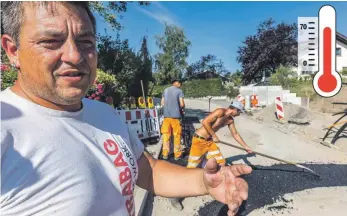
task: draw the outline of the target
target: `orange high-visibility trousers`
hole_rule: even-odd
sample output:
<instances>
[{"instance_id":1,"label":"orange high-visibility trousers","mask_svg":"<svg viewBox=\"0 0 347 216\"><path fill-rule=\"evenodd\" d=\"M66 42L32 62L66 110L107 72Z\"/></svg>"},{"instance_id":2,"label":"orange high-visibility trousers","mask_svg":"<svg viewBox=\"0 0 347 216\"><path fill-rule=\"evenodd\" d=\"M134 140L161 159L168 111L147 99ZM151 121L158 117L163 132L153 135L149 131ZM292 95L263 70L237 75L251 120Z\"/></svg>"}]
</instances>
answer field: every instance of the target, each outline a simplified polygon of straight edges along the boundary
<instances>
[{"instance_id":1,"label":"orange high-visibility trousers","mask_svg":"<svg viewBox=\"0 0 347 216\"><path fill-rule=\"evenodd\" d=\"M170 144L171 132L173 133L174 139L174 154L175 158L179 158L182 154L181 149L181 132L182 130L179 119L169 118L164 118L162 127L161 128L161 132L163 136L163 148L162 152L163 156L167 158L170 150Z\"/></svg>"},{"instance_id":2,"label":"orange high-visibility trousers","mask_svg":"<svg viewBox=\"0 0 347 216\"><path fill-rule=\"evenodd\" d=\"M213 157L217 160L217 163L221 165L225 165L226 161L221 153L219 148L216 143L215 143L211 140L208 141L200 138L194 137L193 138L189 156L188 160L188 164L187 167L190 168L194 168L198 167L204 157L206 157L206 159L209 159Z\"/></svg>"}]
</instances>

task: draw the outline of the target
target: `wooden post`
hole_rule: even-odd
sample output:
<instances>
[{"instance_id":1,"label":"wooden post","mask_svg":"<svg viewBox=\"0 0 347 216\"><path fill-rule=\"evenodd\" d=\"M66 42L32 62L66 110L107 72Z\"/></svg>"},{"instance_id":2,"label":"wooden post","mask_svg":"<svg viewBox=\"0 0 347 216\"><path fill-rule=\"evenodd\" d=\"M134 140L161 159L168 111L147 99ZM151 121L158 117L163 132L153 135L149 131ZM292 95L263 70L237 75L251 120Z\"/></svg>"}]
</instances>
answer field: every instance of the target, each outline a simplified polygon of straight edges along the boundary
<instances>
[{"instance_id":1,"label":"wooden post","mask_svg":"<svg viewBox=\"0 0 347 216\"><path fill-rule=\"evenodd\" d=\"M147 104L145 95L143 86L143 82L141 79L141 86L144 100L145 104L145 109L147 109Z\"/></svg>"}]
</instances>

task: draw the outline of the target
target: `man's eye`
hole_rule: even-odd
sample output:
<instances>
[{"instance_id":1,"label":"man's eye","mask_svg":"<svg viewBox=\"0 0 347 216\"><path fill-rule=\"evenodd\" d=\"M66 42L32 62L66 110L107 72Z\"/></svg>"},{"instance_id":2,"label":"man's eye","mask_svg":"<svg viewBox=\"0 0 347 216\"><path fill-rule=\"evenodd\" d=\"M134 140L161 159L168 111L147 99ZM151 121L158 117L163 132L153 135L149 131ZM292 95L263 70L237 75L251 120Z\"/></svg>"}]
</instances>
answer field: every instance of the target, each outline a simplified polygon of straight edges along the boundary
<instances>
[{"instance_id":1,"label":"man's eye","mask_svg":"<svg viewBox=\"0 0 347 216\"><path fill-rule=\"evenodd\" d=\"M80 40L82 41L78 41L83 44L87 44L92 45L93 43L93 41L87 40Z\"/></svg>"},{"instance_id":2,"label":"man's eye","mask_svg":"<svg viewBox=\"0 0 347 216\"><path fill-rule=\"evenodd\" d=\"M58 40L52 40L54 39L50 40L45 40L40 43L43 43L48 44L52 44L62 42Z\"/></svg>"}]
</instances>

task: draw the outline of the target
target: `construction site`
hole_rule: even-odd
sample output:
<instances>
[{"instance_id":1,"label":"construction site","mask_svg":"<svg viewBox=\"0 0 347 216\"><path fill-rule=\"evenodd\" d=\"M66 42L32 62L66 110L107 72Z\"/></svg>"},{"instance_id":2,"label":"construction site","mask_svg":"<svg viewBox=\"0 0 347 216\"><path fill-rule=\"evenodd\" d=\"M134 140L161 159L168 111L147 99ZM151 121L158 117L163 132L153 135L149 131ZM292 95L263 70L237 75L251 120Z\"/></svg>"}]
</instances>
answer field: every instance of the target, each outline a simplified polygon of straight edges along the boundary
<instances>
[{"instance_id":1,"label":"construction site","mask_svg":"<svg viewBox=\"0 0 347 216\"><path fill-rule=\"evenodd\" d=\"M242 150L220 143L219 146L223 155L229 164L247 164L253 168L252 174L243 177L249 183L249 197L239 209L238 215L345 215L347 208L347 183L347 117L346 101L347 89L345 85L336 97L330 98L323 98L310 104L310 108L290 103L283 103L284 118L279 120L276 111L276 105L275 101L266 106L251 108L247 113L235 118L235 125L239 133L252 150L284 160L292 164L281 162L255 154L249 154ZM182 198L183 211L178 210L173 207L168 199L147 194L137 204L138 215L148 216L153 215L164 215L168 216L195 215L207 216L212 215L227 215L228 207L209 196ZM201 122L207 114L217 108L226 108L230 104L230 100L210 98L210 100L204 99L185 99L187 124L194 130L201 126ZM235 145L239 145L232 137L226 126L216 133L221 141ZM161 142L154 144L148 144L147 148L155 156L160 158ZM187 157L180 162L170 161L183 166L186 165ZM310 172L294 165L300 164L312 171Z\"/></svg>"},{"instance_id":2,"label":"construction site","mask_svg":"<svg viewBox=\"0 0 347 216\"><path fill-rule=\"evenodd\" d=\"M2 13L1 17L2 41L0 69L1 75L1 178L0 215L89 216L224 216L229 215L246 216L345 216L347 211L347 55L346 2L331 2L326 5L316 2L163 2L157 1L143 2L55 2L42 4L7 1L1 4Z\"/></svg>"}]
</instances>

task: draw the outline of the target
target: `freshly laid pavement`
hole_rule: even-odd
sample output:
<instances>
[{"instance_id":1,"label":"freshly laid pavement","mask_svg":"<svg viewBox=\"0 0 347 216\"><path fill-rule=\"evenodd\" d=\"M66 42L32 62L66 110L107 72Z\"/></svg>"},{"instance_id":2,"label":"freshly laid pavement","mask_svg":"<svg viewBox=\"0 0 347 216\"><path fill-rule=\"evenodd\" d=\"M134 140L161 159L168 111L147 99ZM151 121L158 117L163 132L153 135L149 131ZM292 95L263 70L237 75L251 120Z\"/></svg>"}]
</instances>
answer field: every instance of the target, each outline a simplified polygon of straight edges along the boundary
<instances>
[{"instance_id":1,"label":"freshly laid pavement","mask_svg":"<svg viewBox=\"0 0 347 216\"><path fill-rule=\"evenodd\" d=\"M235 118L235 124L238 131L247 144L254 150L290 161L298 162L310 168L321 175L320 179L291 165L281 164L276 161L259 156L250 155L243 151L221 144L219 146L224 156L231 163L244 163L254 166L254 171L249 175L244 177L250 185L249 198L240 209L239 215L250 215L254 216L265 215L346 215L347 207L347 153L308 141L294 135L284 133L269 125L257 122L244 114ZM223 204L213 200L209 195L183 199L184 211L178 211L171 207L166 198L149 196L142 215L163 215L167 216L176 215L226 215L226 209ZM193 100L186 99L187 115L196 115L201 121L209 107L207 101ZM238 145L236 141L232 138L226 126L216 133L221 140ZM211 110L220 107L226 107L229 103L225 101L212 101ZM193 125L196 129L201 124L197 123Z\"/></svg>"}]
</instances>

